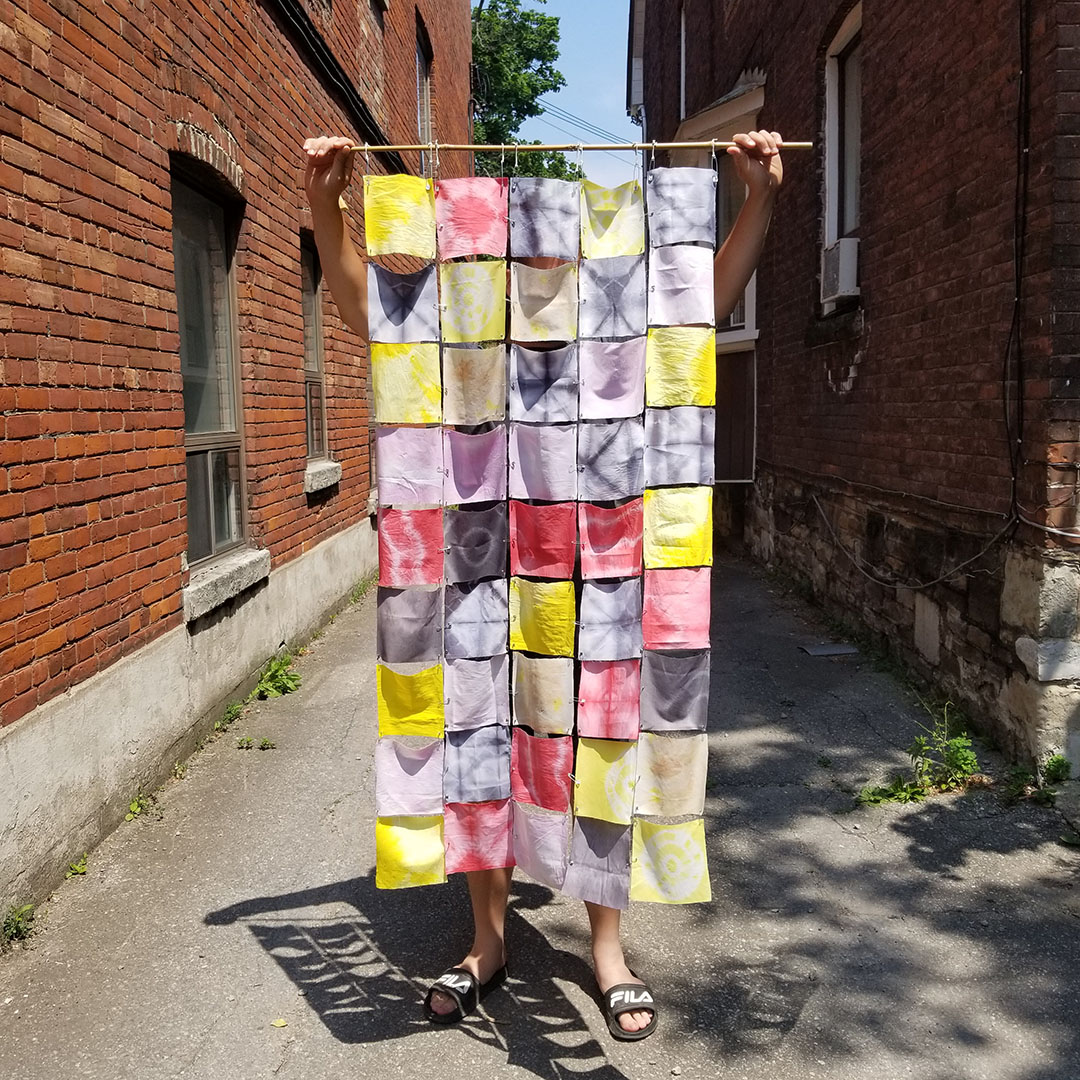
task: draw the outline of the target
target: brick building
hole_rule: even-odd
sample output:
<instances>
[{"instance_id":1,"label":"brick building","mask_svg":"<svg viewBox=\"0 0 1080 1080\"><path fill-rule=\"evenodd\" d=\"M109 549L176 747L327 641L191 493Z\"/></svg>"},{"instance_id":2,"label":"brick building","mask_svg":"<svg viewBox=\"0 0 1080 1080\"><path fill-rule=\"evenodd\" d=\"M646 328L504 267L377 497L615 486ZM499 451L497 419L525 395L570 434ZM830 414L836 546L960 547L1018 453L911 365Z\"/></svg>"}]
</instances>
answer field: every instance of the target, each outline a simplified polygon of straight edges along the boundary
<instances>
[{"instance_id":1,"label":"brick building","mask_svg":"<svg viewBox=\"0 0 1080 1080\"><path fill-rule=\"evenodd\" d=\"M646 140L729 138L734 131L760 126L815 143L815 150L786 155L787 176L760 268L743 304L717 336L728 440L720 448L717 521L761 559L799 577L828 610L867 626L973 712L1015 757L1029 760L1063 750L1080 763L1080 676L1076 472L1080 458L1080 294L1076 271L1080 196L1076 94L1080 16L1073 4L862 1L630 0L628 107L643 123ZM721 209L730 221L742 197L722 160Z\"/></svg>"},{"instance_id":2,"label":"brick building","mask_svg":"<svg viewBox=\"0 0 1080 1080\"><path fill-rule=\"evenodd\" d=\"M309 134L346 133L366 142L469 141L471 31L469 2L284 0L142 4L127 0L0 0L0 358L0 427L0 901L41 895L74 857L120 820L134 792L151 789L206 729L207 718L280 648L311 631L377 563L371 510L367 357L322 287L301 186L300 144ZM371 154L371 171L431 171L422 155ZM442 154L442 175L467 175L467 156Z\"/></svg>"}]
</instances>

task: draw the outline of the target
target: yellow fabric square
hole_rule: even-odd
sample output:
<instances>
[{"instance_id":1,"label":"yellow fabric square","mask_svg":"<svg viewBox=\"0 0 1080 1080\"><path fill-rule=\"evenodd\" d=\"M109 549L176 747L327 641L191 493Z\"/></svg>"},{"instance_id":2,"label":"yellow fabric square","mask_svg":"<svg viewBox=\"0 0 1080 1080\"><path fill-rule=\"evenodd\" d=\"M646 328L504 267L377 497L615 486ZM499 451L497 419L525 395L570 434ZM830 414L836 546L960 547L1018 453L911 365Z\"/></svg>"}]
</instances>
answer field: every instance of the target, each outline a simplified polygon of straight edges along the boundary
<instances>
[{"instance_id":1,"label":"yellow fabric square","mask_svg":"<svg viewBox=\"0 0 1080 1080\"><path fill-rule=\"evenodd\" d=\"M670 734L641 731L638 743L634 809L636 814L671 818L691 815L700 816L704 807L708 757L707 735Z\"/></svg>"},{"instance_id":2,"label":"yellow fabric square","mask_svg":"<svg viewBox=\"0 0 1080 1080\"><path fill-rule=\"evenodd\" d=\"M378 818L376 822L376 887L382 889L396 889L446 882L442 815L435 816Z\"/></svg>"},{"instance_id":3,"label":"yellow fabric square","mask_svg":"<svg viewBox=\"0 0 1080 1080\"><path fill-rule=\"evenodd\" d=\"M708 327L650 327L647 337L646 358L646 406L674 406L685 405L714 406L716 397L716 374L715 329Z\"/></svg>"},{"instance_id":4,"label":"yellow fabric square","mask_svg":"<svg viewBox=\"0 0 1080 1080\"><path fill-rule=\"evenodd\" d=\"M506 304L506 264L504 259L471 263L442 263L439 268L440 278L443 341L450 344L459 343L501 340L505 334Z\"/></svg>"},{"instance_id":5,"label":"yellow fabric square","mask_svg":"<svg viewBox=\"0 0 1080 1080\"><path fill-rule=\"evenodd\" d=\"M632 818L636 772L636 743L631 741L579 738L574 767L574 814L620 824L629 824Z\"/></svg>"},{"instance_id":6,"label":"yellow fabric square","mask_svg":"<svg viewBox=\"0 0 1080 1080\"><path fill-rule=\"evenodd\" d=\"M407 175L364 175L364 217L366 246L368 255L407 254L433 260L435 255L436 237L434 195L432 181Z\"/></svg>"},{"instance_id":7,"label":"yellow fabric square","mask_svg":"<svg viewBox=\"0 0 1080 1080\"><path fill-rule=\"evenodd\" d=\"M703 818L676 824L660 824L637 818L633 822L630 897L634 900L672 904L706 902L712 898L708 872Z\"/></svg>"},{"instance_id":8,"label":"yellow fabric square","mask_svg":"<svg viewBox=\"0 0 1080 1080\"><path fill-rule=\"evenodd\" d=\"M375 417L379 423L422 424L441 422L441 391L439 349L438 343L387 344L371 342L370 348L374 379Z\"/></svg>"},{"instance_id":9,"label":"yellow fabric square","mask_svg":"<svg viewBox=\"0 0 1080 1080\"><path fill-rule=\"evenodd\" d=\"M635 179L611 189L584 179L581 184L581 217L582 253L585 258L599 258L638 255L644 252L645 239L643 202L640 184Z\"/></svg>"},{"instance_id":10,"label":"yellow fabric square","mask_svg":"<svg viewBox=\"0 0 1080 1080\"><path fill-rule=\"evenodd\" d=\"M672 567L712 566L712 488L703 485L645 490L644 500L643 558L646 569Z\"/></svg>"},{"instance_id":11,"label":"yellow fabric square","mask_svg":"<svg viewBox=\"0 0 1080 1080\"><path fill-rule=\"evenodd\" d=\"M413 674L401 674L381 664L377 666L377 712L380 737L391 735L413 735L429 737L442 737L444 733L444 708L442 666L438 665Z\"/></svg>"},{"instance_id":12,"label":"yellow fabric square","mask_svg":"<svg viewBox=\"0 0 1080 1080\"><path fill-rule=\"evenodd\" d=\"M535 582L513 576L510 585L510 649L554 656L573 656L575 621L575 591L573 582L567 581Z\"/></svg>"}]
</instances>

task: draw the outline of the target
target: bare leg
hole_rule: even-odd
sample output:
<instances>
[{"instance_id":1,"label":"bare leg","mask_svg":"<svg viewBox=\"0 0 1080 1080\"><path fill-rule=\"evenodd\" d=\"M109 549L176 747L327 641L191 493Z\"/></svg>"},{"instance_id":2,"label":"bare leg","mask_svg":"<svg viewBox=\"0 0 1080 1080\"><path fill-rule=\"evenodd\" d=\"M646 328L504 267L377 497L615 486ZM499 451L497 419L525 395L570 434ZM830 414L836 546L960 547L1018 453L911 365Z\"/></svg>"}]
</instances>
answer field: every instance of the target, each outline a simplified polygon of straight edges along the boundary
<instances>
[{"instance_id":1,"label":"bare leg","mask_svg":"<svg viewBox=\"0 0 1080 1080\"><path fill-rule=\"evenodd\" d=\"M466 876L474 919L474 940L470 951L458 966L467 968L483 985L505 962L504 927L512 872L512 868L468 872ZM436 991L431 1000L431 1009L444 1016L455 1009L455 1001L445 994Z\"/></svg>"},{"instance_id":2,"label":"bare leg","mask_svg":"<svg viewBox=\"0 0 1080 1080\"><path fill-rule=\"evenodd\" d=\"M618 983L641 984L641 980L632 975L625 962L620 939L620 910L586 902L592 934L592 955L597 982L602 993ZM623 1013L619 1018L620 1024L625 1031L637 1031L647 1026L653 1015L647 1010Z\"/></svg>"}]
</instances>

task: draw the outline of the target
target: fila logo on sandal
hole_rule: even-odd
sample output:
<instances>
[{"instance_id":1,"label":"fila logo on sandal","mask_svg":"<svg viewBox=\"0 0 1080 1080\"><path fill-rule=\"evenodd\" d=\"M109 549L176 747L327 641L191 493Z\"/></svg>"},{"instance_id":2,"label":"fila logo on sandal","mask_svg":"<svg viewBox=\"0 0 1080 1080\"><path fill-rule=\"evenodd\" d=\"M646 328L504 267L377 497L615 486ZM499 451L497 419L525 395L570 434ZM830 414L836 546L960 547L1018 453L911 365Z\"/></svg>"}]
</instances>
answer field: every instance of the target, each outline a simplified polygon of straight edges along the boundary
<instances>
[{"instance_id":1,"label":"fila logo on sandal","mask_svg":"<svg viewBox=\"0 0 1080 1080\"><path fill-rule=\"evenodd\" d=\"M444 974L436 980L436 985L444 985L455 991L467 991L472 985L471 981L467 976L461 975Z\"/></svg>"},{"instance_id":2,"label":"fila logo on sandal","mask_svg":"<svg viewBox=\"0 0 1080 1080\"><path fill-rule=\"evenodd\" d=\"M647 1004L653 1004L654 1000L651 994L648 990L643 990L639 992L623 990L613 992L610 996L610 1007L614 1008L620 1001L630 1005Z\"/></svg>"}]
</instances>

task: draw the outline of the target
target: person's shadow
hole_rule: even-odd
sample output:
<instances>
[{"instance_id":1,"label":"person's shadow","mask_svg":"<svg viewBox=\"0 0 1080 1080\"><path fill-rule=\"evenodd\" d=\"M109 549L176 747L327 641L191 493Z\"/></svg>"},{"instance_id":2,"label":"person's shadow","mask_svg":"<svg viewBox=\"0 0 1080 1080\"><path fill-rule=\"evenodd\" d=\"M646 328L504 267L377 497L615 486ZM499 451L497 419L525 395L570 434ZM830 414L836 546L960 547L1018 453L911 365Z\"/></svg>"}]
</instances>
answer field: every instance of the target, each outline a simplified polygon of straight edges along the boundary
<instances>
[{"instance_id":1,"label":"person's shadow","mask_svg":"<svg viewBox=\"0 0 1080 1080\"><path fill-rule=\"evenodd\" d=\"M454 880L434 898L431 889L375 890L373 874L274 896L252 898L205 915L207 925L244 924L305 997L335 1039L349 1043L374 1043L430 1032L434 1026L424 1018L421 1005L431 980L467 952L470 920L466 890ZM507 916L507 940L512 943L509 982L486 999L481 1009L455 1027L462 1035L507 1052L507 1062L553 1080L570 1072L597 1080L626 1080L624 1073L607 1061L603 1047L590 1033L583 1015L560 988L557 979L572 983L595 995L592 968L580 957L552 946L522 914L550 902L552 891L540 885L515 880ZM312 909L329 905L333 910L322 916Z\"/></svg>"}]
</instances>

